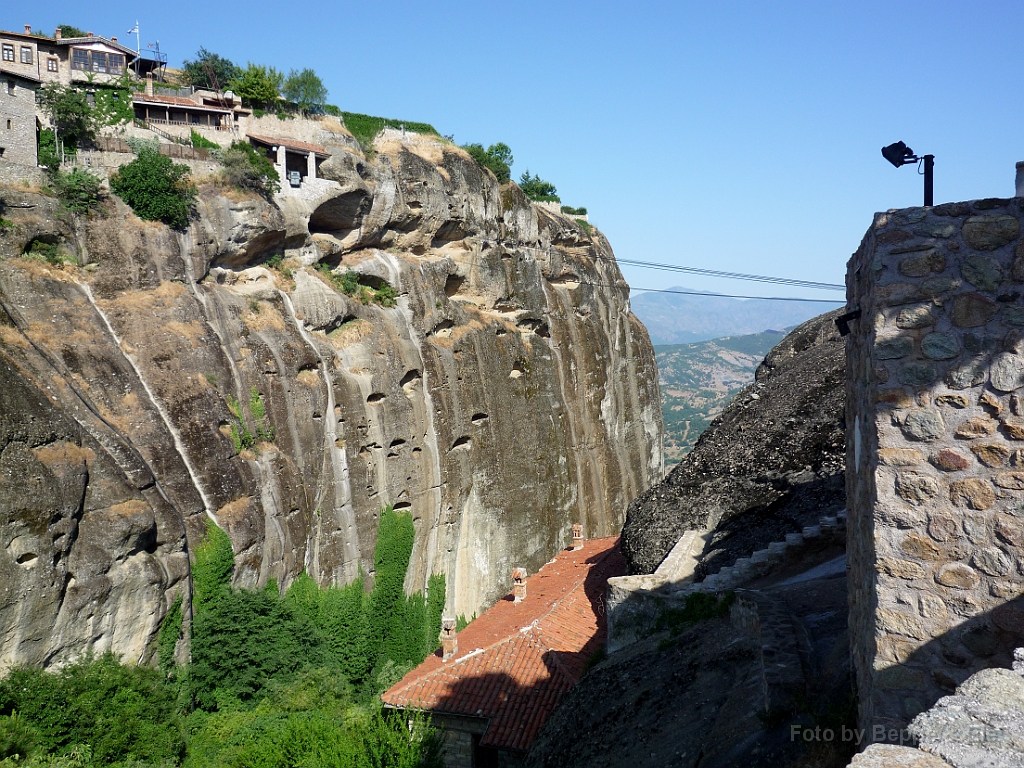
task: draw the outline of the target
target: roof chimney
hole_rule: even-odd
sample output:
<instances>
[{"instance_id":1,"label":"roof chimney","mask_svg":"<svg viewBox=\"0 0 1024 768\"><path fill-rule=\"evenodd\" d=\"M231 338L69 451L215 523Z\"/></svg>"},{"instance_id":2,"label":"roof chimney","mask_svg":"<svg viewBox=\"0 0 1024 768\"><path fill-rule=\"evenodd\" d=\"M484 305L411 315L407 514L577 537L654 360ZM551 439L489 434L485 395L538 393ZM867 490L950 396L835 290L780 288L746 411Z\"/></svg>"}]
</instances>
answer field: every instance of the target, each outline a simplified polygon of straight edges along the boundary
<instances>
[{"instance_id":1,"label":"roof chimney","mask_svg":"<svg viewBox=\"0 0 1024 768\"><path fill-rule=\"evenodd\" d=\"M57 41L62 39L62 31L60 27L55 28L55 33L54 37Z\"/></svg>"},{"instance_id":2,"label":"roof chimney","mask_svg":"<svg viewBox=\"0 0 1024 768\"><path fill-rule=\"evenodd\" d=\"M94 36L93 33L94 32L89 31L85 34L88 38L92 38Z\"/></svg>"},{"instance_id":3,"label":"roof chimney","mask_svg":"<svg viewBox=\"0 0 1024 768\"><path fill-rule=\"evenodd\" d=\"M572 551L578 551L582 549L584 540L583 533L583 526L580 524L572 524Z\"/></svg>"},{"instance_id":4,"label":"roof chimney","mask_svg":"<svg viewBox=\"0 0 1024 768\"><path fill-rule=\"evenodd\" d=\"M117 37L115 36L110 38L111 42L116 43L117 43Z\"/></svg>"},{"instance_id":5,"label":"roof chimney","mask_svg":"<svg viewBox=\"0 0 1024 768\"><path fill-rule=\"evenodd\" d=\"M26 36L31 34L31 26L30 24L26 24L24 26Z\"/></svg>"},{"instance_id":6,"label":"roof chimney","mask_svg":"<svg viewBox=\"0 0 1024 768\"><path fill-rule=\"evenodd\" d=\"M514 603L522 602L526 596L526 584L527 572L525 568L521 567L517 567L512 570L513 588Z\"/></svg>"},{"instance_id":7,"label":"roof chimney","mask_svg":"<svg viewBox=\"0 0 1024 768\"><path fill-rule=\"evenodd\" d=\"M145 96L154 96L154 85L153 72L151 71L146 73L145 92Z\"/></svg>"},{"instance_id":8,"label":"roof chimney","mask_svg":"<svg viewBox=\"0 0 1024 768\"><path fill-rule=\"evenodd\" d=\"M446 661L453 657L457 652L457 646L456 619L452 618L443 618L440 638L442 649L442 660Z\"/></svg>"}]
</instances>

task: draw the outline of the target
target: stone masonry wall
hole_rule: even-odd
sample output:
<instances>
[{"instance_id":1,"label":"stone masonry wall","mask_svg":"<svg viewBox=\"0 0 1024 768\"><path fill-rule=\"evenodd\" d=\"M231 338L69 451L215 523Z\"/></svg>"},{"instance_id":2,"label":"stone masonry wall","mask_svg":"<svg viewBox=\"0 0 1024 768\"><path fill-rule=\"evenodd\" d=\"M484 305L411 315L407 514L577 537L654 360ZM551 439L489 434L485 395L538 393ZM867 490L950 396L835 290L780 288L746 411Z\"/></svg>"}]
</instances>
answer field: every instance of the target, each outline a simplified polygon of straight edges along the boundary
<instances>
[{"instance_id":1,"label":"stone masonry wall","mask_svg":"<svg viewBox=\"0 0 1024 768\"><path fill-rule=\"evenodd\" d=\"M912 208L878 214L848 268L848 308L862 311L847 339L847 432L848 552L850 572L851 643L860 699L860 728L900 727L981 668L1009 665L1013 649L1024 637L1024 534L1024 242L1021 237L1022 198Z\"/></svg>"}]
</instances>

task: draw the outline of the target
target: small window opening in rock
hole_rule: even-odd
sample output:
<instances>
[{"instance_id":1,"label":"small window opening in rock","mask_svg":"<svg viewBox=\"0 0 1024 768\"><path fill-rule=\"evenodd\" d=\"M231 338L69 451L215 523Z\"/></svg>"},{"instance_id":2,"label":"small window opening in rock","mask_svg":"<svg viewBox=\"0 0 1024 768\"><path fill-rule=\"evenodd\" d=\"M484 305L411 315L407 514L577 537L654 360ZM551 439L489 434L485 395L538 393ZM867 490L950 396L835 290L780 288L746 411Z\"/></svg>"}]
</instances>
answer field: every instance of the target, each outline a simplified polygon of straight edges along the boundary
<instances>
[{"instance_id":1,"label":"small window opening in rock","mask_svg":"<svg viewBox=\"0 0 1024 768\"><path fill-rule=\"evenodd\" d=\"M366 402L369 404L375 404L381 402L385 398L385 394L381 393L373 393L368 396Z\"/></svg>"},{"instance_id":2,"label":"small window opening in rock","mask_svg":"<svg viewBox=\"0 0 1024 768\"><path fill-rule=\"evenodd\" d=\"M462 286L465 281L464 277L455 274L451 274L446 278L445 289L445 293L447 297L452 297L458 294Z\"/></svg>"},{"instance_id":3,"label":"small window opening in rock","mask_svg":"<svg viewBox=\"0 0 1024 768\"><path fill-rule=\"evenodd\" d=\"M414 369L407 372L400 381L400 386L404 388L414 386L421 380L421 374L419 370Z\"/></svg>"},{"instance_id":4,"label":"small window opening in rock","mask_svg":"<svg viewBox=\"0 0 1024 768\"><path fill-rule=\"evenodd\" d=\"M30 565L37 559L37 555L35 553L27 552L17 557L16 562L20 565Z\"/></svg>"},{"instance_id":5,"label":"small window opening in rock","mask_svg":"<svg viewBox=\"0 0 1024 768\"><path fill-rule=\"evenodd\" d=\"M393 510L398 511L409 509L411 509L412 505L411 502L405 501L402 501L392 504Z\"/></svg>"},{"instance_id":6,"label":"small window opening in rock","mask_svg":"<svg viewBox=\"0 0 1024 768\"><path fill-rule=\"evenodd\" d=\"M468 436L462 436L455 441L452 446L452 450L462 449L467 450L471 448L471 438Z\"/></svg>"},{"instance_id":7,"label":"small window opening in rock","mask_svg":"<svg viewBox=\"0 0 1024 768\"><path fill-rule=\"evenodd\" d=\"M471 420L473 424L477 425L481 424L489 418L488 414L480 412L482 413L476 413L473 415Z\"/></svg>"}]
</instances>

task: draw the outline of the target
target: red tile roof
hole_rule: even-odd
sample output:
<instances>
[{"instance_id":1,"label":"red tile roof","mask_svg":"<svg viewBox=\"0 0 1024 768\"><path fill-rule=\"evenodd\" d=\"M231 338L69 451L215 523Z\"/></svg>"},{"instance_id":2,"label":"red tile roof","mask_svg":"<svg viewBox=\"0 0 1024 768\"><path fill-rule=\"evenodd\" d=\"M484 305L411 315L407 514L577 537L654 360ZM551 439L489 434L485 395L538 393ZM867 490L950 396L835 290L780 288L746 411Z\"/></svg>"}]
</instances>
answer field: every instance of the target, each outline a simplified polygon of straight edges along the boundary
<instances>
[{"instance_id":1,"label":"red tile roof","mask_svg":"<svg viewBox=\"0 0 1024 768\"><path fill-rule=\"evenodd\" d=\"M188 98L171 96L157 94L149 95L137 92L133 94L133 101L137 103L152 103L216 112L227 114L231 112L231 108L213 106L200 104Z\"/></svg>"},{"instance_id":2,"label":"red tile roof","mask_svg":"<svg viewBox=\"0 0 1024 768\"><path fill-rule=\"evenodd\" d=\"M480 745L525 752L563 695L582 677L586 663L604 643L606 628L604 601L607 579L627 572L617 536L585 542L581 551L565 550L527 579L527 597L518 604L505 597L458 634L458 655L444 663L438 651L381 696L386 705L485 718L490 720Z\"/></svg>"},{"instance_id":3,"label":"red tile roof","mask_svg":"<svg viewBox=\"0 0 1024 768\"><path fill-rule=\"evenodd\" d=\"M299 151L314 152L318 154L329 155L327 149L323 146L300 141L291 138L269 137L247 133L247 137L268 145L278 145Z\"/></svg>"}]
</instances>

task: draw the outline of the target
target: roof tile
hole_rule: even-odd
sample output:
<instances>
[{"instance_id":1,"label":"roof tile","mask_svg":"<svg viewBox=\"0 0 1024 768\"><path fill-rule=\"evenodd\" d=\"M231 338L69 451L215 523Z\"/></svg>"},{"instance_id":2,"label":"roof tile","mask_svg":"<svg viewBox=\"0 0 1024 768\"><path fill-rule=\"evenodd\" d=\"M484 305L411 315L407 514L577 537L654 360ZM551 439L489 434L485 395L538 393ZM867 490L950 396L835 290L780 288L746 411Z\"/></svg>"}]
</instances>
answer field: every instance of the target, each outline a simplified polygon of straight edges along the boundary
<instances>
[{"instance_id":1,"label":"roof tile","mask_svg":"<svg viewBox=\"0 0 1024 768\"><path fill-rule=\"evenodd\" d=\"M580 551L564 550L527 581L527 597L518 604L506 596L458 634L459 654L443 663L439 653L432 655L381 696L386 705L489 718L489 723L480 744L519 751L526 751L561 698L581 678L587 661L600 648L605 634L604 596L608 577L625 574L626 567L615 536L586 542Z\"/></svg>"}]
</instances>

